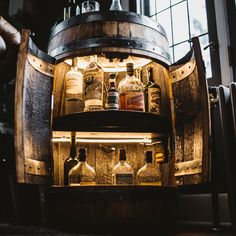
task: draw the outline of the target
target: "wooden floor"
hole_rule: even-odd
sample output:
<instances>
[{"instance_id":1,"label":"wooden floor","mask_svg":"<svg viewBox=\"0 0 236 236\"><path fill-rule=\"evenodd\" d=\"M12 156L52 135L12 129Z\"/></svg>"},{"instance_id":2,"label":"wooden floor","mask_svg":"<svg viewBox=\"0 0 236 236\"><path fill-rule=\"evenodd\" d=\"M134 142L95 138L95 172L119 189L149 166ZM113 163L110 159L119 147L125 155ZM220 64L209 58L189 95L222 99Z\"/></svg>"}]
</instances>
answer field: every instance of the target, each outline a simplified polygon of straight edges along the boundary
<instances>
[{"instance_id":1,"label":"wooden floor","mask_svg":"<svg viewBox=\"0 0 236 236\"><path fill-rule=\"evenodd\" d=\"M26 226L12 225L1 223L0 224L0 235L11 236L17 236L19 235L30 236L64 236L111 236L116 235L114 234L84 234L68 232L64 232L53 229L36 226ZM226 229L218 231L213 231L212 229L205 227L207 228L191 227L185 227L181 226L181 228L177 229L176 232L167 235L162 233L159 233L157 228L157 232L150 233L146 234L140 234L136 233L132 234L124 234L117 234L117 236L127 235L132 236L132 235L137 236L135 235L152 236L235 236L236 234L233 233ZM124 231L125 233L125 228Z\"/></svg>"}]
</instances>

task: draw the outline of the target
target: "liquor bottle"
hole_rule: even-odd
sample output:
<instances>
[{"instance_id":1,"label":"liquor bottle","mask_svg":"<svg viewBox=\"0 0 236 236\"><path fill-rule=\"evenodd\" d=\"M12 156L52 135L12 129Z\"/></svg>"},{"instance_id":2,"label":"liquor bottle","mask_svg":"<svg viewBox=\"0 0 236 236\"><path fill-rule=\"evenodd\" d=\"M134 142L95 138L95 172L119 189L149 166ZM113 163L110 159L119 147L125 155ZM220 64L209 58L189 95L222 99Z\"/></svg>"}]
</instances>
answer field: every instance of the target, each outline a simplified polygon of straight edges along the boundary
<instances>
[{"instance_id":1,"label":"liquor bottle","mask_svg":"<svg viewBox=\"0 0 236 236\"><path fill-rule=\"evenodd\" d=\"M119 155L119 161L117 165L112 169L112 184L115 185L132 185L134 182L134 173L133 169L126 161L126 154L125 150L121 149Z\"/></svg>"},{"instance_id":2,"label":"liquor bottle","mask_svg":"<svg viewBox=\"0 0 236 236\"><path fill-rule=\"evenodd\" d=\"M64 20L66 20L70 18L71 17L76 15L76 7L75 0L66 0L66 3L64 5Z\"/></svg>"},{"instance_id":3,"label":"liquor bottle","mask_svg":"<svg viewBox=\"0 0 236 236\"><path fill-rule=\"evenodd\" d=\"M109 74L109 88L107 94L107 109L110 110L119 110L119 94L116 88L116 75L114 73L110 73L112 74Z\"/></svg>"},{"instance_id":4,"label":"liquor bottle","mask_svg":"<svg viewBox=\"0 0 236 236\"><path fill-rule=\"evenodd\" d=\"M161 89L159 85L154 82L153 75L153 69L154 68L150 67L147 70L147 74L148 82L145 90L146 104L145 102L147 112L154 113L160 115L161 113Z\"/></svg>"},{"instance_id":5,"label":"liquor bottle","mask_svg":"<svg viewBox=\"0 0 236 236\"><path fill-rule=\"evenodd\" d=\"M100 10L100 5L97 1L91 0L86 1L82 2L82 6L81 9L82 13L84 13L98 11Z\"/></svg>"},{"instance_id":6,"label":"liquor bottle","mask_svg":"<svg viewBox=\"0 0 236 236\"><path fill-rule=\"evenodd\" d=\"M76 139L75 132L72 132L71 134L71 138L70 153L69 158L66 159L64 163L64 185L68 185L69 184L68 175L70 170L76 165L77 165L78 161L78 160L76 156Z\"/></svg>"},{"instance_id":7,"label":"liquor bottle","mask_svg":"<svg viewBox=\"0 0 236 236\"><path fill-rule=\"evenodd\" d=\"M79 158L78 156L79 161L77 165L72 168L69 173L69 184L70 186L91 185L95 185L96 183L96 173L94 169L87 163L86 158L86 149L82 148L80 149L79 150Z\"/></svg>"},{"instance_id":8,"label":"liquor bottle","mask_svg":"<svg viewBox=\"0 0 236 236\"><path fill-rule=\"evenodd\" d=\"M112 3L110 7L110 11L122 11L123 10L121 5L120 0L112 0Z\"/></svg>"},{"instance_id":9,"label":"liquor bottle","mask_svg":"<svg viewBox=\"0 0 236 236\"><path fill-rule=\"evenodd\" d=\"M62 114L65 115L69 114L83 111L84 106L83 101L83 77L82 73L78 70L77 65L77 60L75 57L72 61L72 66L70 71L68 71L65 77L64 101L63 105Z\"/></svg>"},{"instance_id":10,"label":"liquor bottle","mask_svg":"<svg viewBox=\"0 0 236 236\"><path fill-rule=\"evenodd\" d=\"M144 111L144 87L142 81L135 77L134 74L134 67L133 63L127 63L126 66L127 70L127 74L125 78L119 83L118 92L119 90L119 99L120 109L127 110Z\"/></svg>"},{"instance_id":11,"label":"liquor bottle","mask_svg":"<svg viewBox=\"0 0 236 236\"><path fill-rule=\"evenodd\" d=\"M152 185L161 186L161 182L160 175L161 177L159 166L155 168L152 164L152 151L146 151L145 155L146 157L146 163L142 168L141 167L137 173L137 179L138 185Z\"/></svg>"},{"instance_id":12,"label":"liquor bottle","mask_svg":"<svg viewBox=\"0 0 236 236\"><path fill-rule=\"evenodd\" d=\"M103 110L103 87L104 73L102 69L97 62L97 58L96 56L92 56L90 62L86 68L85 67L83 75L84 85L84 98L85 106L84 111L88 111Z\"/></svg>"}]
</instances>

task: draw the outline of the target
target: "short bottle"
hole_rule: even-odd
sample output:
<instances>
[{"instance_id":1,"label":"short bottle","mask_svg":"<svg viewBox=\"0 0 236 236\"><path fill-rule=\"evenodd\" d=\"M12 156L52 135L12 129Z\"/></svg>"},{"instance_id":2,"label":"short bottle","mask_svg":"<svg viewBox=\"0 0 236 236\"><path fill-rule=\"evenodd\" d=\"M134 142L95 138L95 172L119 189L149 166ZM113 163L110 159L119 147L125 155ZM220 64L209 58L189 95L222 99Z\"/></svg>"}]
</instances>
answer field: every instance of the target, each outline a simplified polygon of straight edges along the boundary
<instances>
[{"instance_id":1,"label":"short bottle","mask_svg":"<svg viewBox=\"0 0 236 236\"><path fill-rule=\"evenodd\" d=\"M150 67L148 68L147 69L147 78L148 80L147 85L145 89L145 100L146 109L145 109L147 112L154 113L158 115L161 115L161 89L159 85L154 82L153 73L153 69L154 68Z\"/></svg>"},{"instance_id":2,"label":"short bottle","mask_svg":"<svg viewBox=\"0 0 236 236\"><path fill-rule=\"evenodd\" d=\"M87 163L86 158L86 149L82 148L80 149L79 150L79 158L78 156L79 161L77 165L72 168L69 173L69 185L72 186L92 185L94 185L96 184L96 173L94 169Z\"/></svg>"},{"instance_id":3,"label":"short bottle","mask_svg":"<svg viewBox=\"0 0 236 236\"><path fill-rule=\"evenodd\" d=\"M126 161L126 151L122 149L119 154L119 161L117 165L112 169L112 184L115 185L133 185L134 183L134 173L133 169Z\"/></svg>"},{"instance_id":4,"label":"short bottle","mask_svg":"<svg viewBox=\"0 0 236 236\"><path fill-rule=\"evenodd\" d=\"M89 1L84 1L82 2L81 11L83 13L98 11L100 10L100 5L97 1L91 0L87 0Z\"/></svg>"},{"instance_id":5,"label":"short bottle","mask_svg":"<svg viewBox=\"0 0 236 236\"><path fill-rule=\"evenodd\" d=\"M64 165L64 185L68 185L69 184L69 180L68 178L69 172L73 167L77 165L78 161L77 157L76 156L76 139L75 132L72 132L71 134L71 138L70 153L69 157L65 160Z\"/></svg>"},{"instance_id":6,"label":"short bottle","mask_svg":"<svg viewBox=\"0 0 236 236\"><path fill-rule=\"evenodd\" d=\"M135 78L134 71L134 67L133 63L127 63L126 65L127 73L126 77L119 83L118 92L119 90L119 105L121 110L145 111L144 104L144 87L142 81L136 77Z\"/></svg>"},{"instance_id":7,"label":"short bottle","mask_svg":"<svg viewBox=\"0 0 236 236\"><path fill-rule=\"evenodd\" d=\"M107 109L110 110L119 110L119 94L117 89L116 88L116 74L112 73L110 74L109 75L109 88L107 94Z\"/></svg>"},{"instance_id":8,"label":"short bottle","mask_svg":"<svg viewBox=\"0 0 236 236\"><path fill-rule=\"evenodd\" d=\"M142 168L141 167L137 173L137 181L138 185L150 185L161 186L161 176L160 172L159 165L156 167L153 166L152 161L152 151L146 151L145 156L146 156L145 161L146 159L146 163Z\"/></svg>"},{"instance_id":9,"label":"short bottle","mask_svg":"<svg viewBox=\"0 0 236 236\"><path fill-rule=\"evenodd\" d=\"M69 114L83 111L84 106L83 101L83 77L82 73L78 70L77 65L77 59L75 58L73 59L72 60L72 66L70 71L68 71L65 77L64 101L63 105L62 114L65 115Z\"/></svg>"},{"instance_id":10,"label":"short bottle","mask_svg":"<svg viewBox=\"0 0 236 236\"><path fill-rule=\"evenodd\" d=\"M112 3L110 7L110 11L122 11L123 10L121 5L120 0L112 0Z\"/></svg>"},{"instance_id":11,"label":"short bottle","mask_svg":"<svg viewBox=\"0 0 236 236\"><path fill-rule=\"evenodd\" d=\"M85 104L84 111L90 111L103 110L103 89L104 73L101 67L98 63L97 60L97 56L91 56L90 58L90 62L84 70L83 74L84 88L84 102Z\"/></svg>"}]
</instances>

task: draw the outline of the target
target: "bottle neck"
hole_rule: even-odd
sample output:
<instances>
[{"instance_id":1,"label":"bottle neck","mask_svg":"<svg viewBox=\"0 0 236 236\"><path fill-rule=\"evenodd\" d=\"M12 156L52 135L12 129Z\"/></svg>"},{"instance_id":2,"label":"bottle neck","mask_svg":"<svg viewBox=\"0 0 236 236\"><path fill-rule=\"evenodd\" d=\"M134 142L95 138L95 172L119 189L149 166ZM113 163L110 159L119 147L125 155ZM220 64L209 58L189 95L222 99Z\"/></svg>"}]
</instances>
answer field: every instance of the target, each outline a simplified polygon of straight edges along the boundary
<instances>
[{"instance_id":1,"label":"bottle neck","mask_svg":"<svg viewBox=\"0 0 236 236\"><path fill-rule=\"evenodd\" d=\"M110 79L109 84L110 84L109 89L115 89L116 87L116 81L114 79Z\"/></svg>"},{"instance_id":2,"label":"bottle neck","mask_svg":"<svg viewBox=\"0 0 236 236\"><path fill-rule=\"evenodd\" d=\"M148 82L154 83L153 74L153 68L149 68L148 71L148 77L147 75L148 79Z\"/></svg>"}]
</instances>

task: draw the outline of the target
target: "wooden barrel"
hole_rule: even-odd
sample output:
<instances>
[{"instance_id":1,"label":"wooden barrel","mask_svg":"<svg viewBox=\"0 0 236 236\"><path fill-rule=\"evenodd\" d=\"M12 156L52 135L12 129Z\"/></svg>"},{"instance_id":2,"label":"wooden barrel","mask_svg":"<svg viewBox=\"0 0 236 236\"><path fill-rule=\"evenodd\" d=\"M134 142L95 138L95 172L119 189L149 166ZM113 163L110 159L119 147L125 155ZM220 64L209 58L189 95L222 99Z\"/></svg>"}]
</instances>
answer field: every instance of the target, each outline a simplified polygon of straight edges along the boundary
<instances>
[{"instance_id":1,"label":"wooden barrel","mask_svg":"<svg viewBox=\"0 0 236 236\"><path fill-rule=\"evenodd\" d=\"M102 13L98 12L87 13L73 17L68 20L62 22L53 29L50 36L48 50L49 55L54 57L58 60L73 56L84 56L94 54L103 54L108 57L116 57L125 58L130 55L134 55L147 58L150 58L166 66L170 64L170 59L169 46L165 30L160 24L145 16L130 12L120 11L110 11Z\"/></svg>"}]
</instances>

